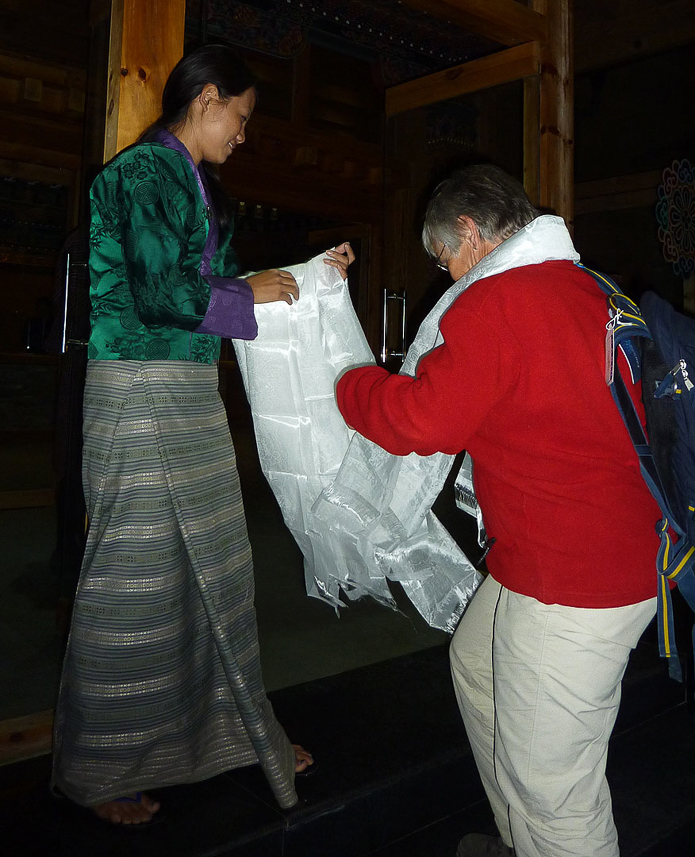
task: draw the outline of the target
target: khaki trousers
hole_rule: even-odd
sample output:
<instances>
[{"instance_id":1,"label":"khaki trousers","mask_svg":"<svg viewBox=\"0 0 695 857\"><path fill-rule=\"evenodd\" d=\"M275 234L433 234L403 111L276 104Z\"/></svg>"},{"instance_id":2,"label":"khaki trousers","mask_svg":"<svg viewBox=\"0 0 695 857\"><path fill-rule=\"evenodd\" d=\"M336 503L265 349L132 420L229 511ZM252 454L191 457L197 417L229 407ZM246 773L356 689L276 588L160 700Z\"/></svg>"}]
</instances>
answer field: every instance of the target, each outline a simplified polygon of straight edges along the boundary
<instances>
[{"instance_id":1,"label":"khaki trousers","mask_svg":"<svg viewBox=\"0 0 695 857\"><path fill-rule=\"evenodd\" d=\"M515 849L516 857L619 857L619 847L605 771L608 743L619 707L622 681L630 653L656 611L656 599L620 608L590 609L543 604L532 598L509 591L488 576L471 601L452 640L450 653L453 679L459 706L482 780L504 842Z\"/></svg>"}]
</instances>

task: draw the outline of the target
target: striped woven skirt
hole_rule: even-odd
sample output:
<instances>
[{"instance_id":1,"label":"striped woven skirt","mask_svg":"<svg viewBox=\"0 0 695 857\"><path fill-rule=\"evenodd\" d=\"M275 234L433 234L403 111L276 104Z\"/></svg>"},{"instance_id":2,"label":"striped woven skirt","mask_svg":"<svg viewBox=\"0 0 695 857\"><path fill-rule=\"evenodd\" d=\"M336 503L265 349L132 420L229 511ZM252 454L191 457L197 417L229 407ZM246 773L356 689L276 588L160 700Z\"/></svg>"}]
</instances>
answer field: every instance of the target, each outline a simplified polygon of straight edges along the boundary
<instances>
[{"instance_id":1,"label":"striped woven skirt","mask_svg":"<svg viewBox=\"0 0 695 857\"><path fill-rule=\"evenodd\" d=\"M295 804L293 750L266 697L261 675L254 605L253 568L234 453L214 365L169 361L90 361L84 399L84 486L90 524L56 711L53 784L77 803L93 806L142 789L199 781L233 768L260 763L281 808Z\"/></svg>"}]
</instances>

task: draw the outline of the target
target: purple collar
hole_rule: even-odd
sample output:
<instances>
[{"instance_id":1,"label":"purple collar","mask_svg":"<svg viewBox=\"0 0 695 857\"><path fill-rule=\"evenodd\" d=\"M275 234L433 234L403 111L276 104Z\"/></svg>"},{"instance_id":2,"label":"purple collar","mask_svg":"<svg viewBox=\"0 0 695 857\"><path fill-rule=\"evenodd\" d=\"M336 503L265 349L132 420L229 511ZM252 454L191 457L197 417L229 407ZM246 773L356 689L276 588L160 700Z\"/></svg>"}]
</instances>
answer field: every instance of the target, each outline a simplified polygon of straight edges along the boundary
<instances>
[{"instance_id":1,"label":"purple collar","mask_svg":"<svg viewBox=\"0 0 695 857\"><path fill-rule=\"evenodd\" d=\"M209 201L207 190L199 169L185 145L174 135L165 128L159 128L153 136L152 140L178 152L185 157L195 176L205 206L208 223L208 233L201 261L200 271L203 276L212 274L211 261L216 251L218 242L218 225Z\"/></svg>"},{"instance_id":2,"label":"purple collar","mask_svg":"<svg viewBox=\"0 0 695 857\"><path fill-rule=\"evenodd\" d=\"M199 169L185 145L174 135L165 128L160 128L154 133L153 140L169 148L177 151L185 157L193 171L206 207L210 207L206 189Z\"/></svg>"}]
</instances>

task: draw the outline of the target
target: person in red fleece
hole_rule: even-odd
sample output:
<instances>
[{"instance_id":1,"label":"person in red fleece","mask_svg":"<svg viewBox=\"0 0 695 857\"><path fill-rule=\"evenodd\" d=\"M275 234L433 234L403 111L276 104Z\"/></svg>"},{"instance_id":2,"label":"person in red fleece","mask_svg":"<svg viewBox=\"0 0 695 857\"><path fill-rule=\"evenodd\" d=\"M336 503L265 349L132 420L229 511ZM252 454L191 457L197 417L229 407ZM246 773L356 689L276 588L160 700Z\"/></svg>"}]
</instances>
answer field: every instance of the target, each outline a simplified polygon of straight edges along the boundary
<instances>
[{"instance_id":1,"label":"person in red fleece","mask_svg":"<svg viewBox=\"0 0 695 857\"><path fill-rule=\"evenodd\" d=\"M414 377L370 366L350 370L340 378L335 395L347 424L395 455L469 452L475 462L474 483L491 549L487 559L489 574L468 606L451 643L452 674L461 713L501 836L467 835L459 843L458 857L513 854L524 857L618 857L619 850L605 770L608 742L619 706L621 682L630 653L655 613L657 537L653 526L661 515L641 476L637 457L605 380L606 299L591 277L575 264L578 259L562 219L537 213L518 182L490 164L460 170L437 188L428 206L423 233L424 248L450 273L459 294L440 320L439 344L421 358ZM643 420L639 383L627 384ZM631 378L621 353L623 377Z\"/></svg>"}]
</instances>

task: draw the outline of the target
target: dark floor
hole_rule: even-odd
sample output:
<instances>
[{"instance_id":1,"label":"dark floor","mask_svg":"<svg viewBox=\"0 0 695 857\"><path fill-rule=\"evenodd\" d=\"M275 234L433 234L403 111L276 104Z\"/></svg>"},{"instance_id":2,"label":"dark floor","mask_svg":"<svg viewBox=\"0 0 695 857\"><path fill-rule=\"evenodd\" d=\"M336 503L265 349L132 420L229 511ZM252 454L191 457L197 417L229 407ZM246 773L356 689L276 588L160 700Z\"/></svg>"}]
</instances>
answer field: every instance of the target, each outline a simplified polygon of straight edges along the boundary
<instances>
[{"instance_id":1,"label":"dark floor","mask_svg":"<svg viewBox=\"0 0 695 857\"><path fill-rule=\"evenodd\" d=\"M291 734L314 751L320 767L314 776L297 781L301 804L289 812L278 811L258 768L242 769L198 785L169 788L158 793L166 813L162 821L145 829L115 829L65 801L51 797L48 790L48 761L46 757L0 769L0 854L27 857L209 857L227 855L244 857L453 857L458 839L469 830L492 830L491 818L459 718L449 680L445 645L278 691L270 695L281 720ZM666 678L654 644L648 639L637 649L625 680L624 699L609 758L609 774L623 857L692 856L695 852L695 724L681 687Z\"/></svg>"}]
</instances>

